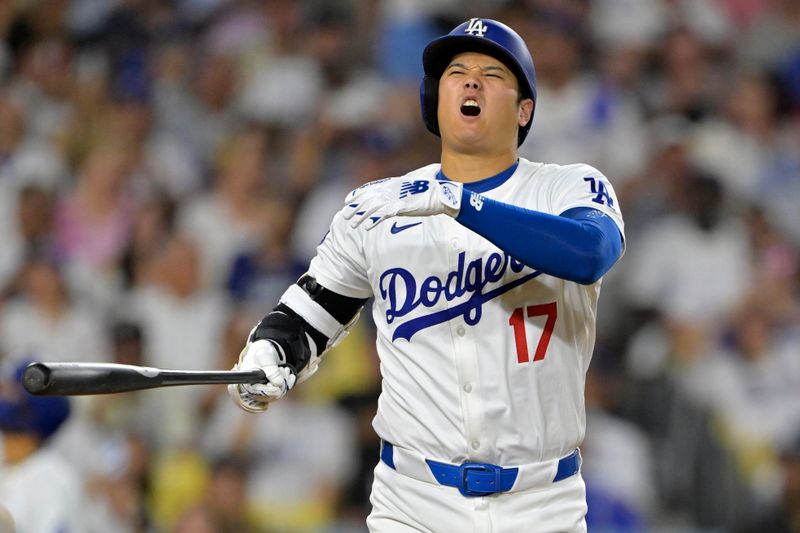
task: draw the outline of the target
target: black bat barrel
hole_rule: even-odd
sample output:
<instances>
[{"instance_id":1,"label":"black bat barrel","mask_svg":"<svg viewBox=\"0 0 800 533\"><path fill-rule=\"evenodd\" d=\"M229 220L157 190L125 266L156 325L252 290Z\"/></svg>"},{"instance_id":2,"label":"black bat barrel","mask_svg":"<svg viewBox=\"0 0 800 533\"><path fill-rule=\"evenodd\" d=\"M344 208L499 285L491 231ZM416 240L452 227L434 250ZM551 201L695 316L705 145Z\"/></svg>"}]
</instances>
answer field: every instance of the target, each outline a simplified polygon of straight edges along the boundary
<instances>
[{"instance_id":1,"label":"black bat barrel","mask_svg":"<svg viewBox=\"0 0 800 533\"><path fill-rule=\"evenodd\" d=\"M87 395L117 393L161 387L183 385L243 383L265 383L266 379L263 370L228 371L166 370L149 367L108 363L46 363L36 362L27 366L23 375L23 386L29 393L37 395Z\"/></svg>"},{"instance_id":2,"label":"black bat barrel","mask_svg":"<svg viewBox=\"0 0 800 533\"><path fill-rule=\"evenodd\" d=\"M40 395L81 395L115 393L154 388L163 385L159 370L152 368L128 365L93 363L32 363L25 370L23 376L23 384L28 393Z\"/></svg>"}]
</instances>

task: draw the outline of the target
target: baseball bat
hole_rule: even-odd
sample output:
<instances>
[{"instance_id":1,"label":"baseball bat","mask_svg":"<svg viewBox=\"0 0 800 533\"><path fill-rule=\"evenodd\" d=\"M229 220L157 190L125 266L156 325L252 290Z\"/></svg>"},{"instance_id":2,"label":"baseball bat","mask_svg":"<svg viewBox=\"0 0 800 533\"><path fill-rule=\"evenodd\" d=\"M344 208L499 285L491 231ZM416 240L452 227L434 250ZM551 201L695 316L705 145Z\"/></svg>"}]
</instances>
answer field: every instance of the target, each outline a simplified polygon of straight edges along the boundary
<instances>
[{"instance_id":1,"label":"baseball bat","mask_svg":"<svg viewBox=\"0 0 800 533\"><path fill-rule=\"evenodd\" d=\"M264 372L259 369L244 371L221 371L169 370L132 365L105 363L52 363L34 362L27 366L23 375L23 385L28 392L35 395L87 395L116 393L179 385L250 383L265 383L266 379Z\"/></svg>"}]
</instances>

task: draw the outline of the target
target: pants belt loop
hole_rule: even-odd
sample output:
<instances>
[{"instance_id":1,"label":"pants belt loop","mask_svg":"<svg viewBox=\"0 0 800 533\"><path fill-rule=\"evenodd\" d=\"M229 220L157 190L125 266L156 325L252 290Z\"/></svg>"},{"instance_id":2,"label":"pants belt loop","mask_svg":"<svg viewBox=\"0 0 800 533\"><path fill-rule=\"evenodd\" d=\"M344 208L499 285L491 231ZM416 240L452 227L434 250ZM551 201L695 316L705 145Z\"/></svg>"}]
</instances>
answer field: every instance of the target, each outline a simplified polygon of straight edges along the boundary
<instances>
[{"instance_id":1,"label":"pants belt loop","mask_svg":"<svg viewBox=\"0 0 800 533\"><path fill-rule=\"evenodd\" d=\"M393 445L387 441L381 440L381 448L380 457L383 462L388 466L394 470L397 470L394 463L393 450Z\"/></svg>"},{"instance_id":2,"label":"pants belt loop","mask_svg":"<svg viewBox=\"0 0 800 533\"><path fill-rule=\"evenodd\" d=\"M568 478L578 473L582 462L579 450L576 448L571 454L559 460L556 474L553 480L554 483Z\"/></svg>"}]
</instances>

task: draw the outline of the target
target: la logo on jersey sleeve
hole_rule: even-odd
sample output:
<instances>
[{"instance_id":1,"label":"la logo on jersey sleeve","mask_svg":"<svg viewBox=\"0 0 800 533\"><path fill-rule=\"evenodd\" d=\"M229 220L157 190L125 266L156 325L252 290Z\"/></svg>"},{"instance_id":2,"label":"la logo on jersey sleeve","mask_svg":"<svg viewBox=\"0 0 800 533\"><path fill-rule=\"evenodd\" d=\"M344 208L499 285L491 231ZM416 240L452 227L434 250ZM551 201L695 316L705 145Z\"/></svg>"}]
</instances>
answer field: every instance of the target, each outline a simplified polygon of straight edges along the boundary
<instances>
[{"instance_id":1,"label":"la logo on jersey sleeve","mask_svg":"<svg viewBox=\"0 0 800 533\"><path fill-rule=\"evenodd\" d=\"M591 176L583 177L584 181L589 183L592 194L596 195L592 199L592 201L598 204L607 206L613 209L615 209L613 198L611 196L603 181Z\"/></svg>"}]
</instances>

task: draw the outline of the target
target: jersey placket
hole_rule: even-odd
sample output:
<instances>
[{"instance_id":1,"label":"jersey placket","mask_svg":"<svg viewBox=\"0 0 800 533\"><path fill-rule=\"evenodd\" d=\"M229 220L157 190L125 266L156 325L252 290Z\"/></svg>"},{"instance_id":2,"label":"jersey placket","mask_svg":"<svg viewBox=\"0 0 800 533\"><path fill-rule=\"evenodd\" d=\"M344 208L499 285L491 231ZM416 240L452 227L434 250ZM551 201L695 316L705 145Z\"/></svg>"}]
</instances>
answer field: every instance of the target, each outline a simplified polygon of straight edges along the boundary
<instances>
[{"instance_id":1,"label":"jersey placket","mask_svg":"<svg viewBox=\"0 0 800 533\"><path fill-rule=\"evenodd\" d=\"M454 357L463 424L466 456L472 460L486 455L487 447L484 419L484 413L480 393L480 380L478 368L478 355L475 335L477 326L469 326L462 315L448 322L453 343ZM466 263L473 258L469 254L470 246L468 241L470 237L469 232L453 220L448 220L446 226L449 271L456 271L459 255L463 252L467 252ZM464 303L465 299L458 299L448 303L448 307Z\"/></svg>"}]
</instances>

